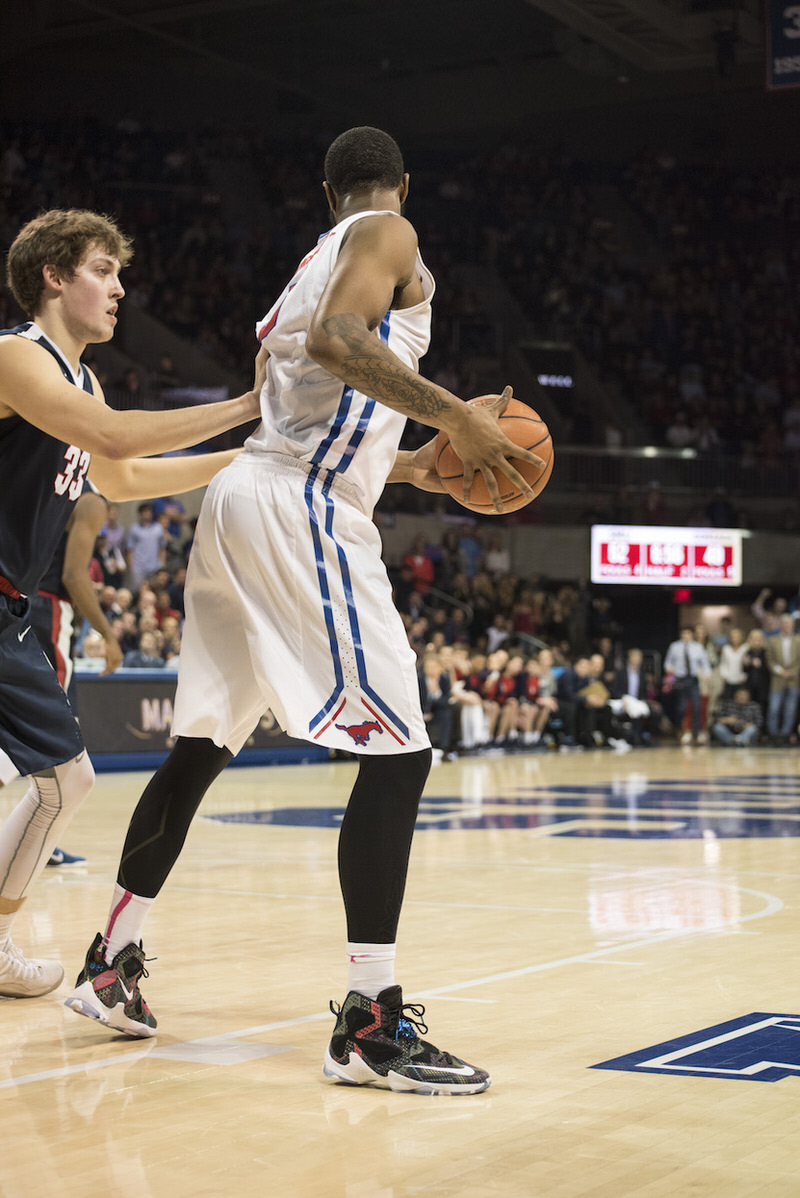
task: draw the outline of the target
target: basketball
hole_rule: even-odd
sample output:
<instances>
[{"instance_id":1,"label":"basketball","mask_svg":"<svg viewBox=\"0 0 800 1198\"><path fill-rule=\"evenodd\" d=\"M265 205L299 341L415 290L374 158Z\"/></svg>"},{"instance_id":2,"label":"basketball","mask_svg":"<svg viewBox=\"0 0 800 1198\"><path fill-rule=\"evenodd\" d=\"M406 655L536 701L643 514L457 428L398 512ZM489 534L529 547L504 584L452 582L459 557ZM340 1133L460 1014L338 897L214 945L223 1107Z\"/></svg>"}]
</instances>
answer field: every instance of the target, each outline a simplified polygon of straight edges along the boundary
<instances>
[{"instance_id":1,"label":"basketball","mask_svg":"<svg viewBox=\"0 0 800 1198\"><path fill-rule=\"evenodd\" d=\"M440 480L450 495L463 506L475 512L486 515L500 515L516 511L525 506L541 493L550 478L554 459L552 440L547 426L535 410L513 397L499 420L502 431L513 442L543 459L545 464L542 468L515 458L508 459L532 487L533 495L529 497L518 490L515 484L497 469L493 472L497 480L504 511L498 514L481 472L475 472L469 502L463 500L463 465L451 446L447 433L442 429L437 435L435 449L435 467ZM490 402L473 400L473 404Z\"/></svg>"}]
</instances>

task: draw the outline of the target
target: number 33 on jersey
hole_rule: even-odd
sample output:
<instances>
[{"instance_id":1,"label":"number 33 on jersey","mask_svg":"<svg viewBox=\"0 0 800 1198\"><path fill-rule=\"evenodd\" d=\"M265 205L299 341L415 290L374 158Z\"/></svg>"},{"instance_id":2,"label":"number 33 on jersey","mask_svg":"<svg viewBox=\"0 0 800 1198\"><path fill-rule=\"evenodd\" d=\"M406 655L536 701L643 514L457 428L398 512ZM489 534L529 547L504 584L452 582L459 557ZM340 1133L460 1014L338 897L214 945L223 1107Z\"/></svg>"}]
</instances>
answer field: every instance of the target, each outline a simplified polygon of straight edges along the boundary
<instances>
[{"instance_id":1,"label":"number 33 on jersey","mask_svg":"<svg viewBox=\"0 0 800 1198\"><path fill-rule=\"evenodd\" d=\"M75 502L80 495L82 491L86 474L90 465L91 457L89 452L81 449L74 445L70 445L64 455L64 469L57 474L54 481L54 489L56 494L63 496L68 492L69 499Z\"/></svg>"}]
</instances>

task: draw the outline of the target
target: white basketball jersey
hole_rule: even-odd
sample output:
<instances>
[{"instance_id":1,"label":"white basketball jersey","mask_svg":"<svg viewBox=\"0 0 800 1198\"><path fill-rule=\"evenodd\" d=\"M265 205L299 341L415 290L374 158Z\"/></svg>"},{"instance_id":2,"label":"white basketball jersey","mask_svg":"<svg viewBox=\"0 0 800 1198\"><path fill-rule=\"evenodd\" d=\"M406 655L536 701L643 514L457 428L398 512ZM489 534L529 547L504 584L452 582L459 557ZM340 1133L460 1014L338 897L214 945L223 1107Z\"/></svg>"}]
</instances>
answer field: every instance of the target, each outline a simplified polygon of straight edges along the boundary
<instances>
[{"instance_id":1,"label":"white basketball jersey","mask_svg":"<svg viewBox=\"0 0 800 1198\"><path fill-rule=\"evenodd\" d=\"M347 229L357 220L379 213L365 210L343 220L321 237L316 247L303 259L289 284L256 329L257 336L269 352L266 379L261 395L262 423L246 443L247 452L281 454L302 460L324 472L345 477L356 490L365 511L371 512L392 467L406 420L405 416L351 388L315 362L305 351L306 333L333 270ZM388 310L376 334L406 366L415 371L429 344L434 280L417 254L417 272L423 288L424 300L410 309Z\"/></svg>"}]
</instances>

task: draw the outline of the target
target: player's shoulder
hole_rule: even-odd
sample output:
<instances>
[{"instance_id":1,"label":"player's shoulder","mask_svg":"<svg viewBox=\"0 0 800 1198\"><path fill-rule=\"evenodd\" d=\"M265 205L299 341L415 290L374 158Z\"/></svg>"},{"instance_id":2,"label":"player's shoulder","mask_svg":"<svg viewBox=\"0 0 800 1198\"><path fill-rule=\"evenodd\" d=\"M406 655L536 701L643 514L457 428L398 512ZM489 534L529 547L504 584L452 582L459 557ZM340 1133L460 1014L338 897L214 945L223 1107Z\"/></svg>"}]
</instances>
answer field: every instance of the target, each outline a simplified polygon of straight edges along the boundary
<instances>
[{"instance_id":1,"label":"player's shoulder","mask_svg":"<svg viewBox=\"0 0 800 1198\"><path fill-rule=\"evenodd\" d=\"M52 365L51 356L41 352L41 348L37 346L36 339L26 335L31 327L31 322L8 329L0 330L0 370L4 367L11 369L16 363L29 364L34 369L38 367L49 371Z\"/></svg>"},{"instance_id":2,"label":"player's shoulder","mask_svg":"<svg viewBox=\"0 0 800 1198\"><path fill-rule=\"evenodd\" d=\"M400 214L389 211L367 212L357 217L349 226L346 236L355 240L373 240L411 247L416 251L418 240L416 230L409 220Z\"/></svg>"},{"instance_id":3,"label":"player's shoulder","mask_svg":"<svg viewBox=\"0 0 800 1198\"><path fill-rule=\"evenodd\" d=\"M0 419L17 414L17 401L36 381L51 378L59 369L50 354L43 353L34 340L24 335L30 324L0 331Z\"/></svg>"}]
</instances>

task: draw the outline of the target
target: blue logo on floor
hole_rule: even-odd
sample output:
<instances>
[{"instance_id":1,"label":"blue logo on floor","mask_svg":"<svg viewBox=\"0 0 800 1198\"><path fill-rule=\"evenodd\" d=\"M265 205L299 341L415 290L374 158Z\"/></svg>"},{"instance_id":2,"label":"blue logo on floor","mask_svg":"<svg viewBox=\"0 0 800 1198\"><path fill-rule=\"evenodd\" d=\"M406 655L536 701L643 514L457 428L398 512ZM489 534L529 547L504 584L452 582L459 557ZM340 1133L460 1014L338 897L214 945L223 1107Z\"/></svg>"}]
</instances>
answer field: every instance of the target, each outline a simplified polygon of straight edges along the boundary
<instances>
[{"instance_id":1,"label":"blue logo on floor","mask_svg":"<svg viewBox=\"0 0 800 1198\"><path fill-rule=\"evenodd\" d=\"M420 805L417 830L446 830L535 829L539 836L598 837L633 839L683 839L800 836L800 816L797 809L797 777L793 775L732 776L719 778L654 779L635 774L596 784L520 784L494 792L424 796ZM339 828L344 812L343 806L281 807L213 814L207 817L221 822L326 828Z\"/></svg>"},{"instance_id":2,"label":"blue logo on floor","mask_svg":"<svg viewBox=\"0 0 800 1198\"><path fill-rule=\"evenodd\" d=\"M740 1018L700 1030L590 1067L600 1069L772 1082L800 1073L800 1015L775 1014L755 1012Z\"/></svg>"}]
</instances>

